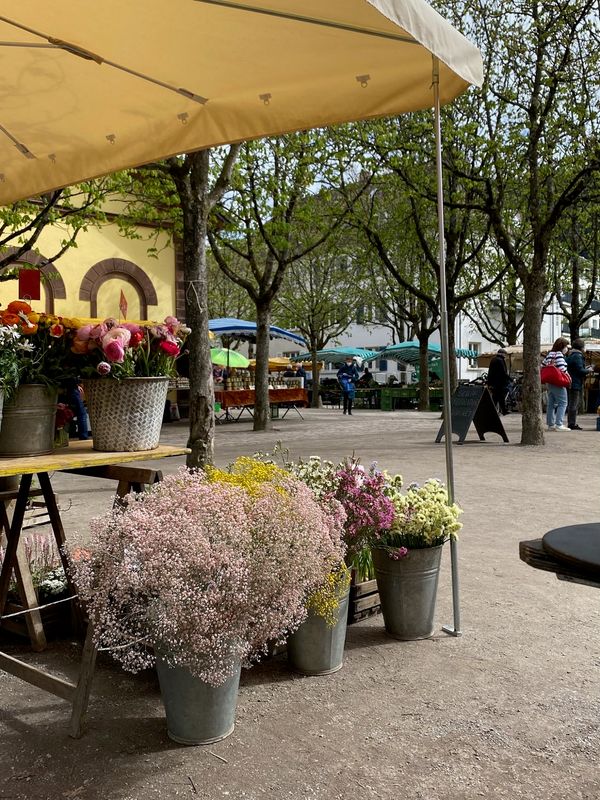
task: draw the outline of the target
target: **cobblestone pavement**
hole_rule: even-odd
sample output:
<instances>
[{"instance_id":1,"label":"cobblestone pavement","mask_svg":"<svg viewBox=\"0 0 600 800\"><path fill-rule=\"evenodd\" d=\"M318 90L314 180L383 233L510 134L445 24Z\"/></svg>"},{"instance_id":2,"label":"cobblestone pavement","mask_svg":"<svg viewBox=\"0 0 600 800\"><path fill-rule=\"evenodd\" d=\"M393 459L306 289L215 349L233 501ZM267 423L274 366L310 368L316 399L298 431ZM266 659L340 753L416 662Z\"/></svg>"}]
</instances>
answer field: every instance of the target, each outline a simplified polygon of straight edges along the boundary
<instances>
[{"instance_id":1,"label":"cobblestone pavement","mask_svg":"<svg viewBox=\"0 0 600 800\"><path fill-rule=\"evenodd\" d=\"M600 440L593 417L581 417L582 432L548 434L545 448L519 447L520 417L504 418L511 443L505 446L493 434L485 444L472 440L454 449L457 498L464 509L460 551L462 638L443 635L440 625L452 622L450 571L447 552L440 581L436 634L428 641L402 643L385 637L380 617L349 627L345 666L338 674L317 679L291 675L282 656L243 674L235 734L223 742L204 748L185 748L168 741L157 683L152 673L128 676L103 657L98 665L85 737L75 742L66 736L67 708L63 702L0 672L0 800L167 800L171 798L329 800L392 798L407 800L469 800L482 797L538 800L597 799L599 792L600 720L598 623L600 594L596 589L559 582L553 575L530 569L518 559L518 540L541 536L546 530L566 523L597 521L599 488L598 459ZM224 465L238 455L271 448L278 439L296 455L317 454L335 459L354 452L367 464L376 459L382 467L401 472L408 481L444 476L444 446L434 444L440 415L403 412L358 411L350 418L331 408L275 422L276 430L255 435L247 422L217 428L217 462ZM110 486L88 479L60 474L55 481L70 542L85 542L88 519L111 506ZM25 657L71 675L76 665L76 644L55 642L45 653ZM176 423L164 428L164 442L186 443L186 424ZM164 471L176 470L182 459L160 462Z\"/></svg>"}]
</instances>

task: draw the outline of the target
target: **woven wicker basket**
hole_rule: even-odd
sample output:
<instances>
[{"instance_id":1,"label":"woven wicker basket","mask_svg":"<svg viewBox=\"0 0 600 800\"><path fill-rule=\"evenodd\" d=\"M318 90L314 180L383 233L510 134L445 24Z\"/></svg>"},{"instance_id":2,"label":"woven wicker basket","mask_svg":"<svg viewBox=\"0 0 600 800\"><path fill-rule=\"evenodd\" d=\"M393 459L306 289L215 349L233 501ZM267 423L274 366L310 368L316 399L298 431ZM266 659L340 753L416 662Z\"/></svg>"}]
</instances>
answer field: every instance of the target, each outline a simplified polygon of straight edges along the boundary
<instances>
[{"instance_id":1,"label":"woven wicker basket","mask_svg":"<svg viewBox=\"0 0 600 800\"><path fill-rule=\"evenodd\" d=\"M158 447L168 388L168 377L150 377L148 378L128 378L120 380L100 379L85 381L84 385L93 438L93 446L96 451L136 451L151 450Z\"/></svg>"}]
</instances>

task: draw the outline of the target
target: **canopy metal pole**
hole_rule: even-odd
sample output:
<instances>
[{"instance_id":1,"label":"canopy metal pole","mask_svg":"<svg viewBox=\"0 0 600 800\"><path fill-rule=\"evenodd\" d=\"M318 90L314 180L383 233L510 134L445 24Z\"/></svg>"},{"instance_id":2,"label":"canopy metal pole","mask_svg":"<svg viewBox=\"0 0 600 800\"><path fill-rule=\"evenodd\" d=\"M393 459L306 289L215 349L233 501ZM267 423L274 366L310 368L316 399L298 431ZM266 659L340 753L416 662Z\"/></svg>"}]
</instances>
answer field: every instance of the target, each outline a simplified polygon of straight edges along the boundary
<instances>
[{"instance_id":1,"label":"canopy metal pole","mask_svg":"<svg viewBox=\"0 0 600 800\"><path fill-rule=\"evenodd\" d=\"M448 497L450 503L454 503L454 476L451 409L450 355L449 348L446 272L445 265L445 236L441 128L441 120L439 86L439 59L433 55L433 73L432 80L434 99L434 118L436 157L437 198L439 253L440 320L443 379L443 419L446 462L446 474ZM451 635L461 636L458 560L458 543L452 539L450 543L451 559L453 609L453 626L447 625L443 626L443 631Z\"/></svg>"}]
</instances>

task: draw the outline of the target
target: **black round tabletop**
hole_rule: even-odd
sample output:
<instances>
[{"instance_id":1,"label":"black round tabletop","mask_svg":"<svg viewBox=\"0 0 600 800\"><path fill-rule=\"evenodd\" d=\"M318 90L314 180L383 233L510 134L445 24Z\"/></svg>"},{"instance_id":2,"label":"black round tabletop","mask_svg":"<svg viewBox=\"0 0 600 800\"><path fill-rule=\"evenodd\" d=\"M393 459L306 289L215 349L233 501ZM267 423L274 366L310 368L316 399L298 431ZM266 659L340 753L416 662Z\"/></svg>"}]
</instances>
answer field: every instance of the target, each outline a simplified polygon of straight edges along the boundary
<instances>
[{"instance_id":1,"label":"black round tabletop","mask_svg":"<svg viewBox=\"0 0 600 800\"><path fill-rule=\"evenodd\" d=\"M589 523L562 527L552 530L543 535L542 542L544 550L557 559L587 570L600 570L600 523Z\"/></svg>"}]
</instances>

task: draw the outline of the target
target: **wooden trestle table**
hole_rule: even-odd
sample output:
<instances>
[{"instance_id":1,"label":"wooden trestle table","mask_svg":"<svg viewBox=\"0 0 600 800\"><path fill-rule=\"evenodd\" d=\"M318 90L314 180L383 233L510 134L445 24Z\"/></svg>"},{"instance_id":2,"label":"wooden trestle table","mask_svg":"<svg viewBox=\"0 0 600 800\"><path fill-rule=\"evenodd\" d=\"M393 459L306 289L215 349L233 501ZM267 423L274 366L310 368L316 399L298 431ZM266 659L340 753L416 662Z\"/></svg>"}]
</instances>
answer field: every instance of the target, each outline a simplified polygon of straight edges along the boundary
<instances>
[{"instance_id":1,"label":"wooden trestle table","mask_svg":"<svg viewBox=\"0 0 600 800\"><path fill-rule=\"evenodd\" d=\"M256 397L255 389L239 389L227 390L215 388L215 400L219 402L224 413L224 421L237 422L245 410L252 418ZM308 406L308 394L306 390L301 388L290 388L280 389L270 388L268 394L271 408L284 406L285 410L281 417L282 420L292 409L304 420L299 408ZM231 414L230 409L238 409L237 417Z\"/></svg>"},{"instance_id":2,"label":"wooden trestle table","mask_svg":"<svg viewBox=\"0 0 600 800\"><path fill-rule=\"evenodd\" d=\"M5 533L7 539L3 565L0 574L0 624L10 616L5 613L10 582L13 570L25 615L29 637L34 650L41 651L47 644L29 567L20 537L28 499L32 496L43 496L56 542L65 569L70 592L79 621L83 623L83 615L77 599L77 591L70 578L63 550L66 538L52 486L50 474L58 471L116 481L116 502L130 491L141 491L144 486L151 485L163 479L161 471L135 466L125 466L126 462L147 461L182 455L188 452L187 448L163 445L154 450L130 452L107 452L93 451L91 440L74 442L48 455L13 458L0 458L0 477L21 476L18 490L0 492L0 534ZM70 733L75 739L81 736L83 718L87 707L96 657L96 648L93 642L91 625L87 625L78 682L70 682L0 651L0 669L64 699L72 705ZM40 489L31 489L34 474L38 480ZM8 509L14 500L13 517L9 519Z\"/></svg>"}]
</instances>

